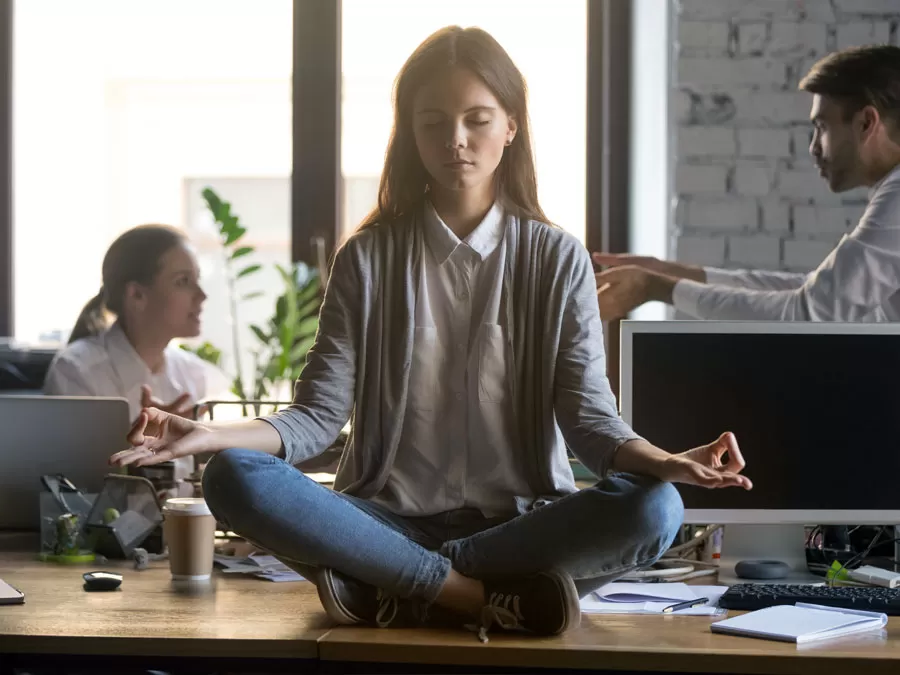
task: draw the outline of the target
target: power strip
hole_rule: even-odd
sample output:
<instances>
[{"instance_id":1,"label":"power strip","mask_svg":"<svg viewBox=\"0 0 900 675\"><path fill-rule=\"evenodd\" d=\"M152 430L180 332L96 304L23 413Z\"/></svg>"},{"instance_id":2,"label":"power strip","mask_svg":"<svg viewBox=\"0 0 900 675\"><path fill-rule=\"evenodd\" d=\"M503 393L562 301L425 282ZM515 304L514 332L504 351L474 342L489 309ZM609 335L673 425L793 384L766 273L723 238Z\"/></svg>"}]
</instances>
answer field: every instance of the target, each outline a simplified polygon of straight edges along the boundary
<instances>
[{"instance_id":1,"label":"power strip","mask_svg":"<svg viewBox=\"0 0 900 675\"><path fill-rule=\"evenodd\" d=\"M848 571L849 577L853 580L873 585L891 588L897 588L900 584L900 573L894 572L873 566L867 565Z\"/></svg>"}]
</instances>

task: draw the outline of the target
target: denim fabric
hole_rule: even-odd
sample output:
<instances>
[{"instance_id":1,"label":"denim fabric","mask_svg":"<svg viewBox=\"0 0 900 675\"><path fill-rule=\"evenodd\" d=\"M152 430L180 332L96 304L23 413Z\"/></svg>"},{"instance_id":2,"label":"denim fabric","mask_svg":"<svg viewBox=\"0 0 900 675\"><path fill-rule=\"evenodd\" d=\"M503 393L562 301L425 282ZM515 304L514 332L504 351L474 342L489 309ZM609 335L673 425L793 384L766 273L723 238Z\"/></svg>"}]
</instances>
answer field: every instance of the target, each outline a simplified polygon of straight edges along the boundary
<instances>
[{"instance_id":1,"label":"denim fabric","mask_svg":"<svg viewBox=\"0 0 900 675\"><path fill-rule=\"evenodd\" d=\"M650 478L614 473L593 486L516 516L487 518L475 509L463 509L425 517L401 517L372 502L322 487L283 460L260 452L232 448L216 455L204 470L203 493L216 518L238 533L310 575L315 567L328 567L401 597L414 597L433 603L451 568L471 578L526 575L553 569L564 570L574 579L581 596L633 569L653 563L670 545L682 521L683 507L678 492L670 485Z\"/></svg>"}]
</instances>

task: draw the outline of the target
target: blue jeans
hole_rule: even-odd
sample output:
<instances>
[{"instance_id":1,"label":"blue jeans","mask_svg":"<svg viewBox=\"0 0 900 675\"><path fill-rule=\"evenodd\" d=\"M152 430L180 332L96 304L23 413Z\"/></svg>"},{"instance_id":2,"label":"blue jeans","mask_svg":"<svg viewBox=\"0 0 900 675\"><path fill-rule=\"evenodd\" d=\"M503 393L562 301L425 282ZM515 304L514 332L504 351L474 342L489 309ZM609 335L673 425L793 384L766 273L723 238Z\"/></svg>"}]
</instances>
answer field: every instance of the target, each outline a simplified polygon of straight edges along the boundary
<instances>
[{"instance_id":1,"label":"blue jeans","mask_svg":"<svg viewBox=\"0 0 900 675\"><path fill-rule=\"evenodd\" d=\"M635 569L653 563L669 547L682 521L683 507L678 492L670 485L650 478L624 474L611 475L595 485L512 518L486 518L476 509L463 509L425 517L402 517L375 503L324 488L282 460L261 452L231 448L216 455L206 467L203 478L204 495L215 516L232 530L303 571L326 566L395 595L433 602L452 568L470 578L528 575L557 568L570 574L581 596Z\"/></svg>"}]
</instances>

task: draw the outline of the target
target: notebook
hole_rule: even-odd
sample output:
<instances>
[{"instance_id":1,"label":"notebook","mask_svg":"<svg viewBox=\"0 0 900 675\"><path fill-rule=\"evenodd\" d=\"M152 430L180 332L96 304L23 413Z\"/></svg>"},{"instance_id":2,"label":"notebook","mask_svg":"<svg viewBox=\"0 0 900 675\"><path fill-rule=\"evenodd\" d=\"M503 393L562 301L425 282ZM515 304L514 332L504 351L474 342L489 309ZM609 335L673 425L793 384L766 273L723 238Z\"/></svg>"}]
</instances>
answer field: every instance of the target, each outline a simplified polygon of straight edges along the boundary
<instances>
[{"instance_id":1,"label":"notebook","mask_svg":"<svg viewBox=\"0 0 900 675\"><path fill-rule=\"evenodd\" d=\"M784 605L765 608L711 624L711 631L720 633L790 642L799 644L882 628L887 624L887 615L880 613L831 607L802 603L794 605Z\"/></svg>"},{"instance_id":2,"label":"notebook","mask_svg":"<svg viewBox=\"0 0 900 675\"><path fill-rule=\"evenodd\" d=\"M597 614L611 613L620 614L661 614L666 607L679 602L701 598L707 598L707 602L702 605L672 612L676 615L713 616L725 614L725 610L717 607L718 598L728 589L724 586L709 586L689 585L682 583L611 583L601 587L581 600L581 608L583 612Z\"/></svg>"}]
</instances>

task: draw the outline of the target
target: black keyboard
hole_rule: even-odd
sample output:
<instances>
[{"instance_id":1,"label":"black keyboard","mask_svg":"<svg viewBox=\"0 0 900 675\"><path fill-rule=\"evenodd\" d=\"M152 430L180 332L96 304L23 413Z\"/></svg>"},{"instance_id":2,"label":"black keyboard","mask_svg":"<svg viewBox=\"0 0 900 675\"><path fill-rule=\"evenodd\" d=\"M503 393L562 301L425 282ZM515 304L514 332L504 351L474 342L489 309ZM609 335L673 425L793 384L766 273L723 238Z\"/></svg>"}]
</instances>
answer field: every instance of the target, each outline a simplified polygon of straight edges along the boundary
<instances>
[{"instance_id":1,"label":"black keyboard","mask_svg":"<svg viewBox=\"0 0 900 675\"><path fill-rule=\"evenodd\" d=\"M794 604L799 602L836 607L880 612L890 615L900 615L900 588L840 586L832 587L801 584L736 584L728 589L721 597L718 604L721 608L740 610L754 610L777 605Z\"/></svg>"}]
</instances>

